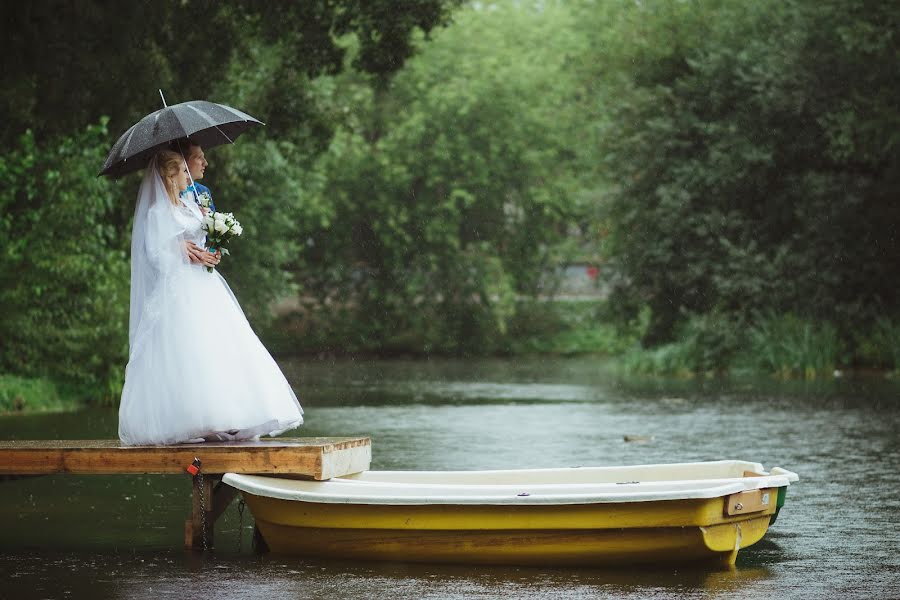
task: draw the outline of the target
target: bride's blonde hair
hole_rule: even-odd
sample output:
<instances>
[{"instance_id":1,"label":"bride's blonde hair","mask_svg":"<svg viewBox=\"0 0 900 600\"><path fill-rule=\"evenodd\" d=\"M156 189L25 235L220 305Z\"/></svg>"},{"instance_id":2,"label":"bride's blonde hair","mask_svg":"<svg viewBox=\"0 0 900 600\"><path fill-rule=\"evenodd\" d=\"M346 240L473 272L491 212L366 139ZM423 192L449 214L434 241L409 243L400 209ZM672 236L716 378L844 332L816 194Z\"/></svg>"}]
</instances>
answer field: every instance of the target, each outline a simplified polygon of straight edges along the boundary
<instances>
[{"instance_id":1,"label":"bride's blonde hair","mask_svg":"<svg viewBox=\"0 0 900 600\"><path fill-rule=\"evenodd\" d=\"M179 202L178 198L180 190L177 189L174 178L180 170L184 168L184 161L181 155L173 151L167 150L162 150L156 156L156 161L158 170L170 199L173 205L177 205Z\"/></svg>"}]
</instances>

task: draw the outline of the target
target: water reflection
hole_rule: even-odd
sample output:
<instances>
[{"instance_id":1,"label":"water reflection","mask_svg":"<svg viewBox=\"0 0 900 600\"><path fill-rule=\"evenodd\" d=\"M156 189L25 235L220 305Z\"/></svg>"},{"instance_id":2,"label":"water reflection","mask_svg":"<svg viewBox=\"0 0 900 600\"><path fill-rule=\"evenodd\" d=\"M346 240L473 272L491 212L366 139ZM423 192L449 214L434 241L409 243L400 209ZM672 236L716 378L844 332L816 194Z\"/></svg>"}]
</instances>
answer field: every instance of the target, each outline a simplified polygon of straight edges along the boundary
<instances>
[{"instance_id":1,"label":"water reflection","mask_svg":"<svg viewBox=\"0 0 900 600\"><path fill-rule=\"evenodd\" d=\"M437 598L488 597L743 597L758 597L899 596L896 516L900 503L900 471L891 467L900 457L896 428L900 382L880 379L780 382L768 379L678 380L621 377L594 360L533 360L525 361L372 361L298 362L283 365L305 404L307 423L299 435L372 435L375 469L471 469L625 464L737 458L784 466L800 473L802 481L790 488L784 512L765 540L739 554L737 570L724 572L678 568L599 571L316 562L255 555L249 550L249 514L241 520L234 504L217 526L214 557L180 552L183 522L190 505L187 476L54 476L0 483L0 573L7 582L0 597L160 598L218 594L251 598L288 596L301 598L396 597ZM115 437L117 422L115 410L88 410L71 414L0 418L0 439ZM624 435L652 436L652 442L627 443Z\"/></svg>"},{"instance_id":2,"label":"water reflection","mask_svg":"<svg viewBox=\"0 0 900 600\"><path fill-rule=\"evenodd\" d=\"M286 560L269 556L207 556L168 552L154 554L34 555L21 557L18 566L7 574L11 597L27 597L35 592L46 597L116 598L129 600L210 596L256 599L289 598L462 598L485 597L545 598L549 597L586 598L633 596L642 598L701 597L732 595L752 588L772 578L772 571L762 566L712 572L691 568L601 570L480 567L476 569L460 565L428 565ZM45 571L78 573L77 577L39 579ZM178 572L180 576L160 578L160 573Z\"/></svg>"}]
</instances>

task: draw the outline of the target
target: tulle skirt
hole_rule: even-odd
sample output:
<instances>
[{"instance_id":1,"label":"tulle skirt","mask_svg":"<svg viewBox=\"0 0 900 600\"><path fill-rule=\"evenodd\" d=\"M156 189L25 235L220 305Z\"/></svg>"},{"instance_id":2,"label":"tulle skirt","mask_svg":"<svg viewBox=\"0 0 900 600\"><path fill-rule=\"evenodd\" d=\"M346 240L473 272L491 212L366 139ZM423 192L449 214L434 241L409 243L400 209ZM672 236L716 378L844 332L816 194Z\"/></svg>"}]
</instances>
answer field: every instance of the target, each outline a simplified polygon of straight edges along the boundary
<instances>
[{"instance_id":1,"label":"tulle skirt","mask_svg":"<svg viewBox=\"0 0 900 600\"><path fill-rule=\"evenodd\" d=\"M218 272L208 273L203 266L191 265L181 269L167 283L167 288L178 293L161 294L171 306L154 306L150 326L139 329L127 367L119 414L119 436L124 444L171 444L184 442L244 440L263 435L274 435L303 424L302 409L293 391L274 360L252 330L230 288Z\"/></svg>"}]
</instances>

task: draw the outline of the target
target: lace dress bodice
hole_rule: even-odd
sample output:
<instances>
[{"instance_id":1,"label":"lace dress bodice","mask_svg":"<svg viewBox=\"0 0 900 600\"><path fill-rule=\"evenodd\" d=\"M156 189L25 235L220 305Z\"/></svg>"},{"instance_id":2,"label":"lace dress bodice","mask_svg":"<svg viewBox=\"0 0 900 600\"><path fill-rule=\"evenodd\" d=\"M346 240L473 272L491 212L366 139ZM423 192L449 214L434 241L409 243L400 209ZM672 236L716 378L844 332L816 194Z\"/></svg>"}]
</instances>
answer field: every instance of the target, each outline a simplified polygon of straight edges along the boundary
<instances>
[{"instance_id":1,"label":"lace dress bodice","mask_svg":"<svg viewBox=\"0 0 900 600\"><path fill-rule=\"evenodd\" d=\"M203 216L200 207L190 199L186 199L181 201L175 212L176 218L178 222L184 229L184 237L186 241L192 241L201 248L205 247L206 241L206 233L203 227Z\"/></svg>"}]
</instances>

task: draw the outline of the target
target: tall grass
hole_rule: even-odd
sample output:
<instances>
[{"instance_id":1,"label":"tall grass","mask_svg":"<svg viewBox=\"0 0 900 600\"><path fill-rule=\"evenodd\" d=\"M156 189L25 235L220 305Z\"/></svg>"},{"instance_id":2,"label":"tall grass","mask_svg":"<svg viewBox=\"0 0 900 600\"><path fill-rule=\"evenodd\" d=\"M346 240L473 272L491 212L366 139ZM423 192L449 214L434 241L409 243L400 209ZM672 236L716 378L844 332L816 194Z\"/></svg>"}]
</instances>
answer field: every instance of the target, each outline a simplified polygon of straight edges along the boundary
<instances>
[{"instance_id":1,"label":"tall grass","mask_svg":"<svg viewBox=\"0 0 900 600\"><path fill-rule=\"evenodd\" d=\"M785 378L796 377L813 378L832 374L837 364L840 351L840 340L837 330L832 324L825 322L818 323L791 314L784 316L769 315L759 319L750 329L748 339L750 361L766 371Z\"/></svg>"},{"instance_id":2,"label":"tall grass","mask_svg":"<svg viewBox=\"0 0 900 600\"><path fill-rule=\"evenodd\" d=\"M900 371L900 319L891 319L887 317L882 317L876 320L871 330L858 337L857 341L859 360L865 364L873 366L884 367L895 372Z\"/></svg>"},{"instance_id":3,"label":"tall grass","mask_svg":"<svg viewBox=\"0 0 900 600\"><path fill-rule=\"evenodd\" d=\"M27 378L11 375L0 374L0 414L62 410L68 408L73 408L75 403L68 403L64 401L55 384L50 380L43 378Z\"/></svg>"},{"instance_id":4,"label":"tall grass","mask_svg":"<svg viewBox=\"0 0 900 600\"><path fill-rule=\"evenodd\" d=\"M678 342L651 348L634 348L621 357L620 365L627 373L654 374L663 374L676 375L680 377L692 377L698 372L689 357L691 353L684 343Z\"/></svg>"}]
</instances>

